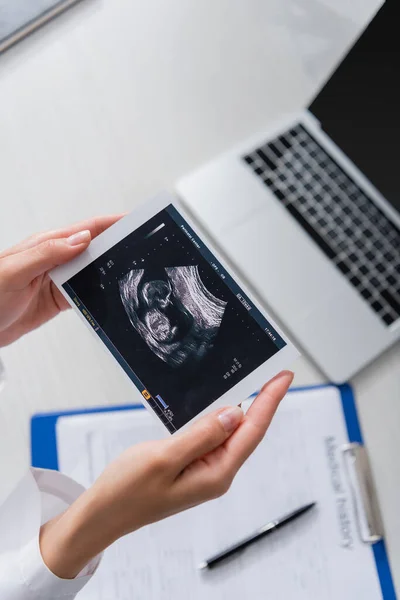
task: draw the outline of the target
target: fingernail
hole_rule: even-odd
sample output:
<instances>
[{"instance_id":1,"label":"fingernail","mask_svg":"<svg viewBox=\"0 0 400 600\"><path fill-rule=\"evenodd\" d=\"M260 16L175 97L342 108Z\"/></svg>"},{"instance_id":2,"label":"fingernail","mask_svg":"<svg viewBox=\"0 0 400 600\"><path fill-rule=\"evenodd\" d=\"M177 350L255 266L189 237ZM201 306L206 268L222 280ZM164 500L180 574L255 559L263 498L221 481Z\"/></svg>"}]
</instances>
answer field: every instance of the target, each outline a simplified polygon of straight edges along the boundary
<instances>
[{"instance_id":1,"label":"fingernail","mask_svg":"<svg viewBox=\"0 0 400 600\"><path fill-rule=\"evenodd\" d=\"M243 412L241 408L237 406L237 407L228 408L218 415L224 429L228 433L233 432L239 425L243 418Z\"/></svg>"},{"instance_id":2,"label":"fingernail","mask_svg":"<svg viewBox=\"0 0 400 600\"><path fill-rule=\"evenodd\" d=\"M91 234L89 230L85 230L74 234L67 238L67 243L71 246L76 246L81 244L90 242L91 238Z\"/></svg>"},{"instance_id":3,"label":"fingernail","mask_svg":"<svg viewBox=\"0 0 400 600\"><path fill-rule=\"evenodd\" d=\"M263 389L271 383L271 382L281 380L287 380L287 384L290 385L292 382L294 377L294 373L292 371L288 370L284 370L276 375L277 376L273 377L271 381L266 383L263 387Z\"/></svg>"},{"instance_id":4,"label":"fingernail","mask_svg":"<svg viewBox=\"0 0 400 600\"><path fill-rule=\"evenodd\" d=\"M285 370L281 372L276 376L276 379L282 380L287 379L290 385L294 378L294 372L293 372L289 370Z\"/></svg>"}]
</instances>

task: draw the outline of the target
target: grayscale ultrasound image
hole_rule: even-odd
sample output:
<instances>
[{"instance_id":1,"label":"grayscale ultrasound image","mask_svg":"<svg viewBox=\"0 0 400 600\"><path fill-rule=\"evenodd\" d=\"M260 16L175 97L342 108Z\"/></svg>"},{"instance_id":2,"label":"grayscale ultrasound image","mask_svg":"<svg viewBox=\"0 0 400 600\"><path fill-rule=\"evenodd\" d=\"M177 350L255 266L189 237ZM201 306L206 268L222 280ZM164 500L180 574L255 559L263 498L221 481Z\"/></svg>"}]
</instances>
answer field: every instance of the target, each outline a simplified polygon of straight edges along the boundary
<instances>
[{"instance_id":1,"label":"grayscale ultrasound image","mask_svg":"<svg viewBox=\"0 0 400 600\"><path fill-rule=\"evenodd\" d=\"M213 347L213 343L221 324L227 303L213 295L202 283L197 266L170 267L165 269L166 280L156 280L144 282L144 270L132 270L119 281L119 286L122 302L132 324L152 351L162 360L172 367L178 368L187 363L201 361Z\"/></svg>"},{"instance_id":2,"label":"grayscale ultrasound image","mask_svg":"<svg viewBox=\"0 0 400 600\"><path fill-rule=\"evenodd\" d=\"M118 243L64 284L64 288L80 309L143 395L147 402L172 433L180 428L276 353L285 344L283 340L276 342L267 335L270 325L257 310L263 321L257 321L249 304L240 293L234 293L227 283L228 276L211 253L205 254L200 251L201 242L175 209L167 207Z\"/></svg>"}]
</instances>

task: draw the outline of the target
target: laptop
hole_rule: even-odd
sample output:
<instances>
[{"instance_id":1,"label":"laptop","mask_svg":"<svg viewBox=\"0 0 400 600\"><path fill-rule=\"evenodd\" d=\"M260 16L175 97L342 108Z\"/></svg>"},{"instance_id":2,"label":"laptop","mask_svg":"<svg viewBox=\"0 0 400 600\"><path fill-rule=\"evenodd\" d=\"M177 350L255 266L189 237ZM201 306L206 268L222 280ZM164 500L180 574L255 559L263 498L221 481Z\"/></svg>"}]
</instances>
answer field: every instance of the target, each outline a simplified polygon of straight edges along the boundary
<instances>
[{"instance_id":1,"label":"laptop","mask_svg":"<svg viewBox=\"0 0 400 600\"><path fill-rule=\"evenodd\" d=\"M81 0L0 0L0 53L4 51L30 34L43 25L63 12L68 8L79 2Z\"/></svg>"},{"instance_id":2,"label":"laptop","mask_svg":"<svg viewBox=\"0 0 400 600\"><path fill-rule=\"evenodd\" d=\"M332 381L339 382L346 380L400 338L400 88L398 81L400 70L400 54L396 0L386 0L373 20L306 110L286 116L267 130L207 164L178 183L177 190L186 206L256 293Z\"/></svg>"}]
</instances>

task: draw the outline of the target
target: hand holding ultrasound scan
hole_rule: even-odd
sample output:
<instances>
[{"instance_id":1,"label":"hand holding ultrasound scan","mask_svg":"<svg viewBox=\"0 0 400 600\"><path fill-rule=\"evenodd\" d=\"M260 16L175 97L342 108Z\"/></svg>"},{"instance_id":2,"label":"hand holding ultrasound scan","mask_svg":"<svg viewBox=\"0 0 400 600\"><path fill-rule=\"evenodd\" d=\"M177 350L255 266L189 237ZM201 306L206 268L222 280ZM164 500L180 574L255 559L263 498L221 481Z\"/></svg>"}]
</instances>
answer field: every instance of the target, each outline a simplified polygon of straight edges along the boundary
<instances>
[{"instance_id":1,"label":"hand holding ultrasound scan","mask_svg":"<svg viewBox=\"0 0 400 600\"><path fill-rule=\"evenodd\" d=\"M144 526L221 495L227 491L238 470L261 441L293 378L293 373L284 370L266 385L245 415L235 401L227 402L223 396L246 379L246 375L284 350L288 345L232 279L207 249L198 252L200 243L181 220L176 221L168 211L151 218L133 239L127 236L69 279L62 295L49 277L49 269L83 258L91 239L118 220L117 216L89 220L70 227L37 235L0 254L0 347L11 343L68 307L65 297L71 292L75 304L90 326L106 344L118 344L118 358L148 404L148 408L157 415L171 433L187 424L206 409L212 410L189 428L165 439L132 447L111 464L90 489L85 492L64 512L42 525L38 534L40 556L36 552L36 545L24 550L24 562L35 564L35 585L42 599L65 595L71 578L70 598L75 597L80 573L107 547L119 538ZM17 577L10 582L7 574L19 572L19 555L0 544L0 595L28 600L31 587ZM29 511L36 501L26 494L23 511ZM18 530L27 515L20 515L20 521L8 525ZM1 553L4 548L6 552L4 563ZM63 480L62 488L70 484Z\"/></svg>"},{"instance_id":2,"label":"hand holding ultrasound scan","mask_svg":"<svg viewBox=\"0 0 400 600\"><path fill-rule=\"evenodd\" d=\"M200 415L229 401L239 403L262 385L264 381L286 366L297 354L290 342L284 339L270 319L249 296L243 285L222 263L212 248L197 233L180 206L173 204L169 196L162 197L128 216L109 232L110 237L93 243L89 254L52 273L55 282L68 300L114 356L141 394L141 398L172 434Z\"/></svg>"}]
</instances>

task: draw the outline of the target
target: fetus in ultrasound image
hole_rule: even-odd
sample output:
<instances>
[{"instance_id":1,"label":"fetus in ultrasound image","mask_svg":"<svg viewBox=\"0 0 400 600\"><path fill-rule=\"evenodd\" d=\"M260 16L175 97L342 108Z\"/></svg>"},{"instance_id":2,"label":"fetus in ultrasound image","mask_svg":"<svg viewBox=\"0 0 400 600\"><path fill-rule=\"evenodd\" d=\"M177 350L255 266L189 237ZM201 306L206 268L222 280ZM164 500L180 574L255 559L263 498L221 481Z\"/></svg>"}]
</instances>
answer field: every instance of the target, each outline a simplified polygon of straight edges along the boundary
<instances>
[{"instance_id":1,"label":"fetus in ultrasound image","mask_svg":"<svg viewBox=\"0 0 400 600\"><path fill-rule=\"evenodd\" d=\"M164 268L164 279L153 279L151 272L144 269L133 269L119 281L120 294L123 305L132 325L146 343L152 352L168 365L175 368L185 366L194 368L213 347L213 343L221 325L227 303L213 295L204 285L199 275L198 266L189 266Z\"/></svg>"}]
</instances>

